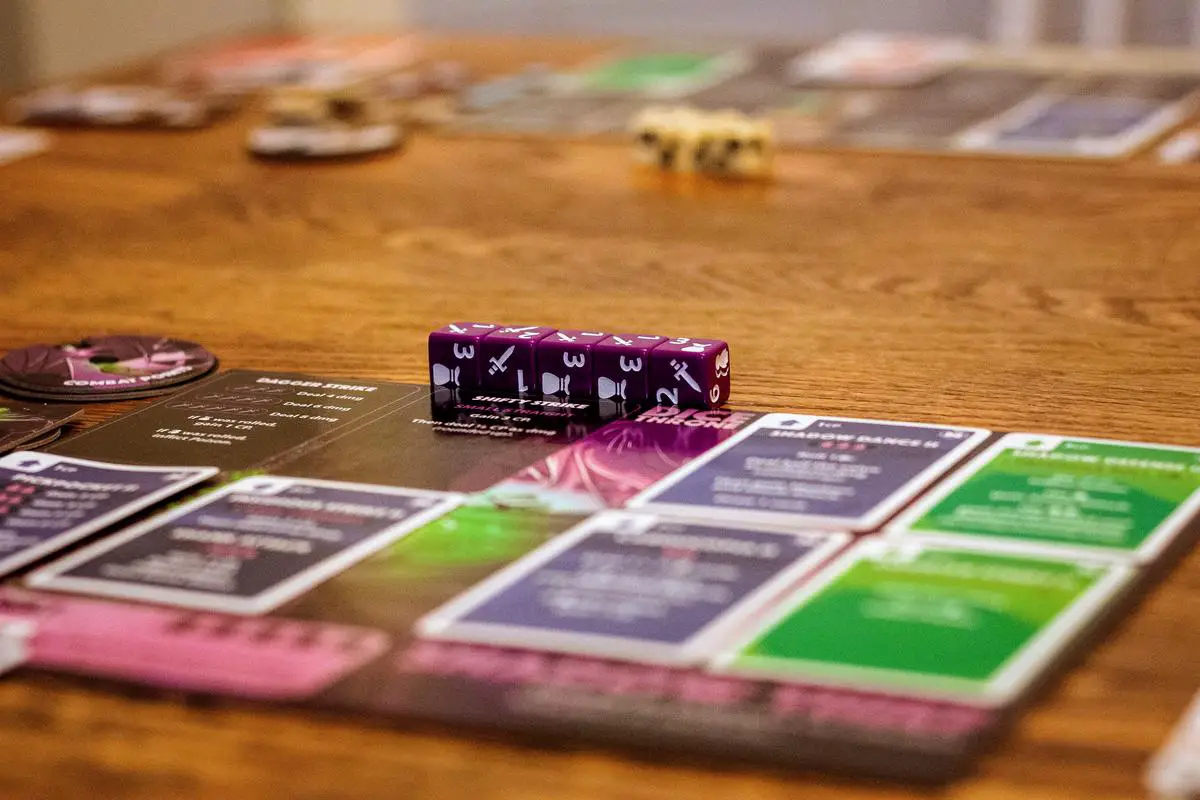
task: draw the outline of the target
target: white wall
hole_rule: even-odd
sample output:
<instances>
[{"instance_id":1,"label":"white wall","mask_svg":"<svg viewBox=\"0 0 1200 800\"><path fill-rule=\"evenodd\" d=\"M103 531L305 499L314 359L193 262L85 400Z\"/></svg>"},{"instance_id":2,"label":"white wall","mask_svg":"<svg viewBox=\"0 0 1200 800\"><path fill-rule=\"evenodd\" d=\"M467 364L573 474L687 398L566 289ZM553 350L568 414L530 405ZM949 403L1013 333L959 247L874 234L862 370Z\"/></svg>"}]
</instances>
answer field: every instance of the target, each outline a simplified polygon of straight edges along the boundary
<instances>
[{"instance_id":1,"label":"white wall","mask_svg":"<svg viewBox=\"0 0 1200 800\"><path fill-rule=\"evenodd\" d=\"M921 31L985 37L990 0L733 0L411 0L413 17L423 26L437 29L547 33L609 33L641 35L748 36L782 39L817 39L849 30ZM1193 28L1193 9L1197 0L1129 0L1129 41L1148 44L1185 45ZM1046 39L1057 43L1078 40L1083 0L1046 0Z\"/></svg>"},{"instance_id":2,"label":"white wall","mask_svg":"<svg viewBox=\"0 0 1200 800\"><path fill-rule=\"evenodd\" d=\"M415 0L413 14L420 24L437 28L467 30L502 30L548 32L595 32L636 35L757 36L794 40L832 35L848 29L927 30L973 35L984 33L988 0L519 0Z\"/></svg>"}]
</instances>

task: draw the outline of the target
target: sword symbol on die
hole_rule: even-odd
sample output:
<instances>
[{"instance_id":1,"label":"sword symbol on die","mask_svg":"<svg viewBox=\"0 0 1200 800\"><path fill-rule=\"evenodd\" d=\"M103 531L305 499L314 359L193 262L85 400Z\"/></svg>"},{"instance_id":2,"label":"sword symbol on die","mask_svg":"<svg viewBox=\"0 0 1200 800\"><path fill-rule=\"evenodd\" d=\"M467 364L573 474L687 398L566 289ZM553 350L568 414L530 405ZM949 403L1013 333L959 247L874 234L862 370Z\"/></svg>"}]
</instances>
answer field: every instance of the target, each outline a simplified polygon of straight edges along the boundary
<instances>
[{"instance_id":1,"label":"sword symbol on die","mask_svg":"<svg viewBox=\"0 0 1200 800\"><path fill-rule=\"evenodd\" d=\"M688 372L687 367L687 363L676 360L671 360L671 365L675 370L674 377L677 382L682 380L688 384L694 391L701 391L700 386Z\"/></svg>"},{"instance_id":2,"label":"sword symbol on die","mask_svg":"<svg viewBox=\"0 0 1200 800\"><path fill-rule=\"evenodd\" d=\"M506 364L516 350L515 345L511 346L497 358L490 358L489 361L491 365L489 368L489 375L495 375L499 372L506 372L507 368Z\"/></svg>"}]
</instances>

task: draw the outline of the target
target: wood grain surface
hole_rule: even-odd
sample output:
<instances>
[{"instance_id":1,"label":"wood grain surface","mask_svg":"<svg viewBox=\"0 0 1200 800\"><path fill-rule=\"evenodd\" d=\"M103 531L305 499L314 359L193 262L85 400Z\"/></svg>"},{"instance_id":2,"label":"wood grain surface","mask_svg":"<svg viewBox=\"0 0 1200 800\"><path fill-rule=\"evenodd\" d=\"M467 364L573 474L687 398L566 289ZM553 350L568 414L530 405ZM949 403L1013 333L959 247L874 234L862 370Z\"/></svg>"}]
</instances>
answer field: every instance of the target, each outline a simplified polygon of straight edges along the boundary
<instances>
[{"instance_id":1,"label":"wood grain surface","mask_svg":"<svg viewBox=\"0 0 1200 800\"><path fill-rule=\"evenodd\" d=\"M0 349L106 332L159 332L204 342L227 366L423 381L426 331L454 318L725 337L735 353L735 405L1200 445L1200 172L1138 164L1072 164L826 153L785 156L770 186L730 186L636 174L620 146L416 138L400 156L355 164L287 165L251 161L241 147L252 114L200 133L62 131L50 153L0 168ZM900 788L702 763L665 764L588 750L543 751L438 730L390 729L357 720L258 707L209 707L48 676L16 676L0 681L0 798L441 798L489 800L703 797L707 800L931 797L972 800L1140 797L1142 770L1200 683L1200 555L1193 554L1076 670L1049 692L968 780L931 794ZM492 66L517 57L553 61L583 51L526 42L518 51L474 43L459 48ZM134 405L91 409L89 423Z\"/></svg>"}]
</instances>

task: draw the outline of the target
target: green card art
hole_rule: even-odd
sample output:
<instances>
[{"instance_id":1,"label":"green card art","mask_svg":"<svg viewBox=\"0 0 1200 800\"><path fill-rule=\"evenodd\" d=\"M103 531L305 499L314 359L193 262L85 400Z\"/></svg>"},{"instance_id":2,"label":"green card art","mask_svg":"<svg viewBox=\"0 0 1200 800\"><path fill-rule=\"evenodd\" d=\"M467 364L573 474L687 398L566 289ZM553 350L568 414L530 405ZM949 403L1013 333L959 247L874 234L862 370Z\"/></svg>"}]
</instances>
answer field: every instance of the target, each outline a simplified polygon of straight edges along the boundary
<instances>
[{"instance_id":1,"label":"green card art","mask_svg":"<svg viewBox=\"0 0 1200 800\"><path fill-rule=\"evenodd\" d=\"M1057 552L1127 558L1146 563L1159 555L1189 523L1200 504L1200 449L1027 434L1009 434L930 493L890 526L894 535L942 538L1020 552Z\"/></svg>"},{"instance_id":2,"label":"green card art","mask_svg":"<svg viewBox=\"0 0 1200 800\"><path fill-rule=\"evenodd\" d=\"M575 76L577 87L582 91L655 97L680 97L725 80L745 70L750 63L745 53L735 50L720 52L698 52L690 50L663 50L618 54L586 67Z\"/></svg>"},{"instance_id":3,"label":"green card art","mask_svg":"<svg viewBox=\"0 0 1200 800\"><path fill-rule=\"evenodd\" d=\"M1027 557L911 541L903 542L872 538L864 541L779 605L763 626L717 661L717 670L806 683L825 684L987 705L1002 704L1018 696L1111 601L1133 574L1132 566L1108 561L1085 561Z\"/></svg>"}]
</instances>

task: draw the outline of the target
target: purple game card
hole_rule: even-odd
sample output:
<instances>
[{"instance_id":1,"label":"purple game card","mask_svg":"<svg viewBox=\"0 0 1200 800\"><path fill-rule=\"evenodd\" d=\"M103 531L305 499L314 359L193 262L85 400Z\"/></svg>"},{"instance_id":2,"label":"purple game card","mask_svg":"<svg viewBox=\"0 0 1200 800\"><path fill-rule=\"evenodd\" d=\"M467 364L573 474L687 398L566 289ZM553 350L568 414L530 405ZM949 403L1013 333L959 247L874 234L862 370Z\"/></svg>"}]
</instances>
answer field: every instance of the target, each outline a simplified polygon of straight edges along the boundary
<instances>
[{"instance_id":1,"label":"purple game card","mask_svg":"<svg viewBox=\"0 0 1200 800\"><path fill-rule=\"evenodd\" d=\"M51 564L29 576L29 584L41 588L96 594L236 614L264 614L458 505L459 494L268 476L244 479Z\"/></svg>"},{"instance_id":2,"label":"purple game card","mask_svg":"<svg viewBox=\"0 0 1200 800\"><path fill-rule=\"evenodd\" d=\"M800 533L782 534L729 525L682 522L645 514L606 512L590 518L418 622L418 633L425 637L601 656L678 665L699 662L764 604L828 558L851 538L845 534Z\"/></svg>"},{"instance_id":3,"label":"purple game card","mask_svg":"<svg viewBox=\"0 0 1200 800\"><path fill-rule=\"evenodd\" d=\"M17 452L0 457L0 574L6 574L101 530L217 474L216 468L135 467L81 460L44 453Z\"/></svg>"},{"instance_id":4,"label":"purple game card","mask_svg":"<svg viewBox=\"0 0 1200 800\"><path fill-rule=\"evenodd\" d=\"M940 425L771 413L631 500L629 505L689 517L738 520L768 525L829 525L839 529L861 531L878 527L917 494L971 452L989 435L986 430Z\"/></svg>"}]
</instances>

